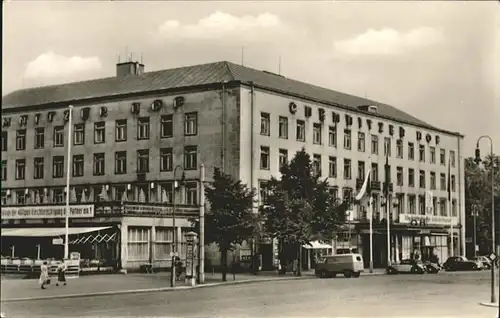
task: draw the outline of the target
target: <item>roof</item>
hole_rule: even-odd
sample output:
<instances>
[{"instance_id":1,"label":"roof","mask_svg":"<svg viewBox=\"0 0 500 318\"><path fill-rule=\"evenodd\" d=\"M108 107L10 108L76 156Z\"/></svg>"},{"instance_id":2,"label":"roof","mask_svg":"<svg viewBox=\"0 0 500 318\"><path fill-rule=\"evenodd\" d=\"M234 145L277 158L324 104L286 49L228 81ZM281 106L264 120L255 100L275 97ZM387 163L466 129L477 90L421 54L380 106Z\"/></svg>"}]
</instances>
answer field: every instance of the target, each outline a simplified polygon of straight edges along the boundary
<instances>
[{"instance_id":1,"label":"roof","mask_svg":"<svg viewBox=\"0 0 500 318\"><path fill-rule=\"evenodd\" d=\"M440 130L390 105L328 89L298 81L275 74L246 67L229 62L225 61L150 72L139 75L133 75L122 77L111 77L65 84L17 90L2 97L2 110L13 110L20 107L79 101L90 99L179 88L212 84L224 82L238 81L244 84L252 84L259 87L326 103L354 109L363 105L377 105L379 116L436 130Z\"/></svg>"}]
</instances>

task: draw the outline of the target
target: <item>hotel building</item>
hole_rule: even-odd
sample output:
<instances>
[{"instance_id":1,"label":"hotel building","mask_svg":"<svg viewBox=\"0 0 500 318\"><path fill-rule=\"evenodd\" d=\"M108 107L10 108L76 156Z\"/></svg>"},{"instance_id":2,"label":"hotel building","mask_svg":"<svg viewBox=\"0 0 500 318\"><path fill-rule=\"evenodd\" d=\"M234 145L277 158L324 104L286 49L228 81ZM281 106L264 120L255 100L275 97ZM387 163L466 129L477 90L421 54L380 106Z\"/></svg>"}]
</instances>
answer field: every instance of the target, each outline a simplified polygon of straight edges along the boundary
<instances>
[{"instance_id":1,"label":"hotel building","mask_svg":"<svg viewBox=\"0 0 500 318\"><path fill-rule=\"evenodd\" d=\"M63 237L66 172L68 160L71 166L70 187L70 251L78 251L84 259L103 259L120 267L132 269L151 262L168 267L175 234L181 256L185 255L185 232L190 230L189 218L197 216L199 208L200 164L205 166L207 183L211 180L213 168L218 167L263 195L262 186L272 176L279 176L279 164L286 161L303 147L310 154L316 171L330 182L332 192L341 199L351 198L361 187L366 169L373 168L371 183L374 199L374 261L376 266L385 266L387 257L385 221L389 218L391 226L391 253L393 261L410 257L411 253L436 253L443 262L450 253L450 223L453 222L454 255L465 252L463 136L428 124L392 106L300 82L269 72L256 70L227 62L220 62L144 73L144 65L136 62L118 63L115 77L14 91L2 98L2 254L35 258L35 244L41 244L41 258L62 254L62 246L53 244L53 237ZM333 249L339 253L348 248L357 250L368 258L368 216L363 206L353 206L345 232L339 233ZM262 238L254 251L262 255L263 269L276 265L276 243ZM71 158L67 158L69 105L73 105ZM447 207L448 161L451 169L451 207ZM384 174L386 155L389 159L391 182L385 185ZM175 230L172 221L174 191L177 205ZM386 213L383 190L386 185L390 194ZM178 187L174 187L174 169L177 173ZM243 247L240 254L250 253Z\"/></svg>"}]
</instances>

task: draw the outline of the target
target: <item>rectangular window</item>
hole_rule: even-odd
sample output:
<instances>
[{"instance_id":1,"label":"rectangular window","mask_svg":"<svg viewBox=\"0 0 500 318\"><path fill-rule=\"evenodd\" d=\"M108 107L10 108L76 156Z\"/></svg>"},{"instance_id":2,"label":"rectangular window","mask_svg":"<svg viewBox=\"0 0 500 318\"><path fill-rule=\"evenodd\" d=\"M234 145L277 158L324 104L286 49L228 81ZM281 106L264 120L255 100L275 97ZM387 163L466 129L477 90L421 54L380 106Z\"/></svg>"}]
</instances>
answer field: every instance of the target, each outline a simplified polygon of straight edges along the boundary
<instances>
[{"instance_id":1,"label":"rectangular window","mask_svg":"<svg viewBox=\"0 0 500 318\"><path fill-rule=\"evenodd\" d=\"M34 145L34 149L40 149L44 148L44 143L45 139L44 136L45 128L43 127L36 127L35 130L35 136Z\"/></svg>"},{"instance_id":2,"label":"rectangular window","mask_svg":"<svg viewBox=\"0 0 500 318\"><path fill-rule=\"evenodd\" d=\"M271 169L270 168L270 156L269 147L260 146L260 169L267 170Z\"/></svg>"},{"instance_id":3,"label":"rectangular window","mask_svg":"<svg viewBox=\"0 0 500 318\"><path fill-rule=\"evenodd\" d=\"M430 187L432 190L436 189L436 173L434 172L430 172Z\"/></svg>"},{"instance_id":4,"label":"rectangular window","mask_svg":"<svg viewBox=\"0 0 500 318\"><path fill-rule=\"evenodd\" d=\"M269 136L270 134L270 115L269 113L261 112L261 135Z\"/></svg>"},{"instance_id":5,"label":"rectangular window","mask_svg":"<svg viewBox=\"0 0 500 318\"><path fill-rule=\"evenodd\" d=\"M440 164L442 165L446 165L446 153L445 149L440 149Z\"/></svg>"},{"instance_id":6,"label":"rectangular window","mask_svg":"<svg viewBox=\"0 0 500 318\"><path fill-rule=\"evenodd\" d=\"M313 154L313 172L315 176L321 176L321 155L317 154Z\"/></svg>"},{"instance_id":7,"label":"rectangular window","mask_svg":"<svg viewBox=\"0 0 500 318\"><path fill-rule=\"evenodd\" d=\"M305 142L305 122L302 120L297 120L296 125L296 140L299 141Z\"/></svg>"},{"instance_id":8,"label":"rectangular window","mask_svg":"<svg viewBox=\"0 0 500 318\"><path fill-rule=\"evenodd\" d=\"M378 175L379 177L379 173L378 164L376 163L372 163L372 165L371 170L372 168L371 175L371 181L377 181L379 180Z\"/></svg>"},{"instance_id":9,"label":"rectangular window","mask_svg":"<svg viewBox=\"0 0 500 318\"><path fill-rule=\"evenodd\" d=\"M25 150L26 148L26 129L20 129L16 131L16 150Z\"/></svg>"},{"instance_id":10,"label":"rectangular window","mask_svg":"<svg viewBox=\"0 0 500 318\"><path fill-rule=\"evenodd\" d=\"M403 186L404 182L404 176L403 167L397 167L397 185L399 186Z\"/></svg>"},{"instance_id":11,"label":"rectangular window","mask_svg":"<svg viewBox=\"0 0 500 318\"><path fill-rule=\"evenodd\" d=\"M138 118L137 135L137 139L140 140L146 140L150 138L150 118L148 117L140 117L142 118Z\"/></svg>"},{"instance_id":12,"label":"rectangular window","mask_svg":"<svg viewBox=\"0 0 500 318\"><path fill-rule=\"evenodd\" d=\"M64 156L54 156L53 159L53 178L62 178L64 175Z\"/></svg>"},{"instance_id":13,"label":"rectangular window","mask_svg":"<svg viewBox=\"0 0 500 318\"><path fill-rule=\"evenodd\" d=\"M7 164L7 160L2 160L1 163L1 180L6 182L8 173Z\"/></svg>"},{"instance_id":14,"label":"rectangular window","mask_svg":"<svg viewBox=\"0 0 500 318\"><path fill-rule=\"evenodd\" d=\"M127 140L127 119L121 119L115 121L115 141L118 142L122 142Z\"/></svg>"},{"instance_id":15,"label":"rectangular window","mask_svg":"<svg viewBox=\"0 0 500 318\"><path fill-rule=\"evenodd\" d=\"M15 161L16 165L16 170L15 179L18 180L23 180L25 179L25 175L26 163L25 159L18 159Z\"/></svg>"},{"instance_id":16,"label":"rectangular window","mask_svg":"<svg viewBox=\"0 0 500 318\"><path fill-rule=\"evenodd\" d=\"M173 167L173 148L161 148L160 151L160 171L172 171Z\"/></svg>"},{"instance_id":17,"label":"rectangular window","mask_svg":"<svg viewBox=\"0 0 500 318\"><path fill-rule=\"evenodd\" d=\"M93 158L93 175L98 176L104 175L105 173L105 153L94 153Z\"/></svg>"},{"instance_id":18,"label":"rectangular window","mask_svg":"<svg viewBox=\"0 0 500 318\"><path fill-rule=\"evenodd\" d=\"M155 227L155 239L154 246L155 254L154 252L155 259L160 260L171 260L171 254L173 251L173 242L174 232L173 228Z\"/></svg>"},{"instance_id":19,"label":"rectangular window","mask_svg":"<svg viewBox=\"0 0 500 318\"><path fill-rule=\"evenodd\" d=\"M454 192L456 191L456 184L455 175L451 175L451 191Z\"/></svg>"},{"instance_id":20,"label":"rectangular window","mask_svg":"<svg viewBox=\"0 0 500 318\"><path fill-rule=\"evenodd\" d=\"M34 160L34 179L43 179L44 177L44 158L42 157L35 157Z\"/></svg>"},{"instance_id":21,"label":"rectangular window","mask_svg":"<svg viewBox=\"0 0 500 318\"><path fill-rule=\"evenodd\" d=\"M55 203L62 203L64 200L64 188L60 187L62 188L54 188L52 191L52 202Z\"/></svg>"},{"instance_id":22,"label":"rectangular window","mask_svg":"<svg viewBox=\"0 0 500 318\"><path fill-rule=\"evenodd\" d=\"M322 125L318 123L314 123L313 126L313 143L316 144L322 144Z\"/></svg>"},{"instance_id":23,"label":"rectangular window","mask_svg":"<svg viewBox=\"0 0 500 318\"><path fill-rule=\"evenodd\" d=\"M410 160L414 160L414 143L410 142L408 144L408 159Z\"/></svg>"},{"instance_id":24,"label":"rectangular window","mask_svg":"<svg viewBox=\"0 0 500 318\"><path fill-rule=\"evenodd\" d=\"M84 155L74 155L72 165L73 163L73 168L72 173L73 177L82 177L84 174Z\"/></svg>"},{"instance_id":25,"label":"rectangular window","mask_svg":"<svg viewBox=\"0 0 500 318\"><path fill-rule=\"evenodd\" d=\"M186 113L185 116L184 132L186 136L192 136L197 135L197 124L198 124L197 120L198 116L197 117L197 112L192 112L190 113Z\"/></svg>"},{"instance_id":26,"label":"rectangular window","mask_svg":"<svg viewBox=\"0 0 500 318\"><path fill-rule=\"evenodd\" d=\"M279 149L279 166L280 168L288 164L288 153L287 149Z\"/></svg>"},{"instance_id":27,"label":"rectangular window","mask_svg":"<svg viewBox=\"0 0 500 318\"><path fill-rule=\"evenodd\" d=\"M440 189L443 190L447 190L446 187L446 177L445 173L441 173L440 176Z\"/></svg>"},{"instance_id":28,"label":"rectangular window","mask_svg":"<svg viewBox=\"0 0 500 318\"><path fill-rule=\"evenodd\" d=\"M141 150L137 150L137 173L145 173L149 172L149 149L139 149Z\"/></svg>"},{"instance_id":29,"label":"rectangular window","mask_svg":"<svg viewBox=\"0 0 500 318\"><path fill-rule=\"evenodd\" d=\"M358 145L357 147L359 152L365 152L365 134L366 133L358 132Z\"/></svg>"},{"instance_id":30,"label":"rectangular window","mask_svg":"<svg viewBox=\"0 0 500 318\"><path fill-rule=\"evenodd\" d=\"M401 140L397 140L396 145L396 154L397 158L403 159L403 149L404 149L403 145L403 141Z\"/></svg>"},{"instance_id":31,"label":"rectangular window","mask_svg":"<svg viewBox=\"0 0 500 318\"><path fill-rule=\"evenodd\" d=\"M279 119L279 138L286 139L288 139L288 118L286 117L280 116Z\"/></svg>"},{"instance_id":32,"label":"rectangular window","mask_svg":"<svg viewBox=\"0 0 500 318\"><path fill-rule=\"evenodd\" d=\"M371 153L374 154L378 154L379 146L378 140L378 136L372 135L371 138Z\"/></svg>"},{"instance_id":33,"label":"rectangular window","mask_svg":"<svg viewBox=\"0 0 500 318\"><path fill-rule=\"evenodd\" d=\"M126 174L127 172L127 152L125 151L117 151L119 152L115 152L115 174Z\"/></svg>"},{"instance_id":34,"label":"rectangular window","mask_svg":"<svg viewBox=\"0 0 500 318\"><path fill-rule=\"evenodd\" d=\"M1 151L7 151L8 147L8 132L6 131L2 131L1 140Z\"/></svg>"},{"instance_id":35,"label":"rectangular window","mask_svg":"<svg viewBox=\"0 0 500 318\"><path fill-rule=\"evenodd\" d=\"M196 170L197 168L197 146L185 146L184 151L184 169L187 170Z\"/></svg>"},{"instance_id":36,"label":"rectangular window","mask_svg":"<svg viewBox=\"0 0 500 318\"><path fill-rule=\"evenodd\" d=\"M408 183L410 187L414 187L415 186L415 182L414 169L410 168L408 169L409 179L409 183Z\"/></svg>"},{"instance_id":37,"label":"rectangular window","mask_svg":"<svg viewBox=\"0 0 500 318\"><path fill-rule=\"evenodd\" d=\"M196 182L187 182L186 185L185 189L186 193L186 204L191 205L197 205L198 203L198 186Z\"/></svg>"},{"instance_id":38,"label":"rectangular window","mask_svg":"<svg viewBox=\"0 0 500 318\"><path fill-rule=\"evenodd\" d=\"M64 126L57 126L55 127L54 128L53 141L54 147L63 147L64 145Z\"/></svg>"},{"instance_id":39,"label":"rectangular window","mask_svg":"<svg viewBox=\"0 0 500 318\"><path fill-rule=\"evenodd\" d=\"M436 160L436 154L435 147L430 147L430 162L431 164L435 164Z\"/></svg>"},{"instance_id":40,"label":"rectangular window","mask_svg":"<svg viewBox=\"0 0 500 318\"><path fill-rule=\"evenodd\" d=\"M332 178L336 178L337 176L337 161L336 157L330 156L329 159L329 177Z\"/></svg>"},{"instance_id":41,"label":"rectangular window","mask_svg":"<svg viewBox=\"0 0 500 318\"><path fill-rule=\"evenodd\" d=\"M344 179L346 180L350 180L351 178L351 160L349 159L344 159Z\"/></svg>"},{"instance_id":42,"label":"rectangular window","mask_svg":"<svg viewBox=\"0 0 500 318\"><path fill-rule=\"evenodd\" d=\"M410 195L408 196L409 206L409 214L416 214L416 196L414 195Z\"/></svg>"},{"instance_id":43,"label":"rectangular window","mask_svg":"<svg viewBox=\"0 0 500 318\"><path fill-rule=\"evenodd\" d=\"M389 137L385 137L384 140L384 156L391 156L391 139Z\"/></svg>"},{"instance_id":44,"label":"rectangular window","mask_svg":"<svg viewBox=\"0 0 500 318\"><path fill-rule=\"evenodd\" d=\"M358 161L358 179L363 180L364 180L365 176L365 162L363 161Z\"/></svg>"},{"instance_id":45,"label":"rectangular window","mask_svg":"<svg viewBox=\"0 0 500 318\"><path fill-rule=\"evenodd\" d=\"M128 259L132 261L148 261L150 256L150 228L134 227L128 227L127 253Z\"/></svg>"},{"instance_id":46,"label":"rectangular window","mask_svg":"<svg viewBox=\"0 0 500 318\"><path fill-rule=\"evenodd\" d=\"M345 130L344 137L344 149L349 150L351 149L351 131L349 130Z\"/></svg>"},{"instance_id":47,"label":"rectangular window","mask_svg":"<svg viewBox=\"0 0 500 318\"><path fill-rule=\"evenodd\" d=\"M418 196L419 202L419 213L420 215L424 215L426 214L425 211L425 196L421 195Z\"/></svg>"},{"instance_id":48,"label":"rectangular window","mask_svg":"<svg viewBox=\"0 0 500 318\"><path fill-rule=\"evenodd\" d=\"M333 147L337 147L337 130L336 126L330 126L329 129L329 146Z\"/></svg>"},{"instance_id":49,"label":"rectangular window","mask_svg":"<svg viewBox=\"0 0 500 318\"><path fill-rule=\"evenodd\" d=\"M440 215L443 216L447 216L446 207L447 209L446 204L446 199L442 198L440 200Z\"/></svg>"},{"instance_id":50,"label":"rectangular window","mask_svg":"<svg viewBox=\"0 0 500 318\"><path fill-rule=\"evenodd\" d=\"M94 123L94 143L96 144L100 144L105 142L105 122L103 121L98 122Z\"/></svg>"},{"instance_id":51,"label":"rectangular window","mask_svg":"<svg viewBox=\"0 0 500 318\"><path fill-rule=\"evenodd\" d=\"M169 138L173 136L173 115L171 114L169 115L164 115L161 117L161 121L160 130L161 138Z\"/></svg>"},{"instance_id":52,"label":"rectangular window","mask_svg":"<svg viewBox=\"0 0 500 318\"><path fill-rule=\"evenodd\" d=\"M85 124L81 123L80 124L76 124L75 123L74 128L73 137L74 135L73 145L83 145L85 142Z\"/></svg>"},{"instance_id":53,"label":"rectangular window","mask_svg":"<svg viewBox=\"0 0 500 318\"><path fill-rule=\"evenodd\" d=\"M27 204L26 203L26 194L21 190L17 190L19 191L15 191L16 200L16 204L21 205Z\"/></svg>"},{"instance_id":54,"label":"rectangular window","mask_svg":"<svg viewBox=\"0 0 500 318\"><path fill-rule=\"evenodd\" d=\"M452 216L455 217L457 216L457 203L455 199L453 199L452 202Z\"/></svg>"},{"instance_id":55,"label":"rectangular window","mask_svg":"<svg viewBox=\"0 0 500 318\"><path fill-rule=\"evenodd\" d=\"M424 170L420 170L419 173L419 184L420 188L426 189L424 188L426 188L425 176L425 172Z\"/></svg>"},{"instance_id":56,"label":"rectangular window","mask_svg":"<svg viewBox=\"0 0 500 318\"><path fill-rule=\"evenodd\" d=\"M421 162L425 162L425 145L419 145L419 161Z\"/></svg>"},{"instance_id":57,"label":"rectangular window","mask_svg":"<svg viewBox=\"0 0 500 318\"><path fill-rule=\"evenodd\" d=\"M455 167L456 164L455 159L455 151L450 151L449 157L450 155L451 166L454 167Z\"/></svg>"}]
</instances>

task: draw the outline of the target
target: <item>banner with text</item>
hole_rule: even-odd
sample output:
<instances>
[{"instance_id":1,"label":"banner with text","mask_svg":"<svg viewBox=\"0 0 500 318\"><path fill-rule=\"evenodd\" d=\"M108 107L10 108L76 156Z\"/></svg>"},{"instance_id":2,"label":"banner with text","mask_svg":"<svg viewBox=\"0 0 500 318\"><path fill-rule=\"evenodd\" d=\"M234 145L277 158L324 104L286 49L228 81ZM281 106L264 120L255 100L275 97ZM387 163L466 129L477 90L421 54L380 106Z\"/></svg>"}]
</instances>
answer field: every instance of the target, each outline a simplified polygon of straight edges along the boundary
<instances>
[{"instance_id":1,"label":"banner with text","mask_svg":"<svg viewBox=\"0 0 500 318\"><path fill-rule=\"evenodd\" d=\"M441 216L425 215L401 214L399 216L399 223L406 224L414 226L439 225L450 226L452 221L454 225L458 224L458 218L456 217Z\"/></svg>"},{"instance_id":2,"label":"banner with text","mask_svg":"<svg viewBox=\"0 0 500 318\"><path fill-rule=\"evenodd\" d=\"M36 219L44 219L65 218L66 214L66 206L27 206L25 207L15 207L1 208L1 219L3 220ZM72 205L70 208L69 218L90 218L94 217L94 205Z\"/></svg>"}]
</instances>

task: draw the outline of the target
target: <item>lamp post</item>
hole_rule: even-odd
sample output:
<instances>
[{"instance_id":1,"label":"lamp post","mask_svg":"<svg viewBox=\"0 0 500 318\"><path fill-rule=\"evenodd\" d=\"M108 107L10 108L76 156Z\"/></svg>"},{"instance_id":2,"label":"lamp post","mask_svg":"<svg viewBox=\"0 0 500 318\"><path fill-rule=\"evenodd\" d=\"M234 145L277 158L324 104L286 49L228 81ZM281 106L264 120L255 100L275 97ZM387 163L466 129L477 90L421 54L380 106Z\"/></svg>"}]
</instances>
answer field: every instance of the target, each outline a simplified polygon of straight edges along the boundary
<instances>
[{"instance_id":1,"label":"lamp post","mask_svg":"<svg viewBox=\"0 0 500 318\"><path fill-rule=\"evenodd\" d=\"M64 253L64 259L69 259L69 230L70 202L70 184L71 162L72 135L72 113L73 107L71 104L69 107L68 130L68 137L67 160L66 184L66 197L65 230Z\"/></svg>"},{"instance_id":2,"label":"lamp post","mask_svg":"<svg viewBox=\"0 0 500 318\"><path fill-rule=\"evenodd\" d=\"M477 210L478 208L476 204L473 204L472 207L473 225L473 235L474 253L475 258L477 255L477 236L476 231L477 233L476 219L478 215L478 211Z\"/></svg>"},{"instance_id":3,"label":"lamp post","mask_svg":"<svg viewBox=\"0 0 500 318\"><path fill-rule=\"evenodd\" d=\"M481 162L479 144L480 141L485 138L489 140L490 144L491 166L491 222L492 244L492 254L497 257L499 256L494 254L497 252L496 250L495 233L496 229L495 224L495 205L494 200L495 196L494 189L494 168L493 145L493 141L491 137L487 135L484 135L479 137L476 144L475 155L475 161L477 165ZM495 286L495 267L494 264L491 268L491 303L496 303Z\"/></svg>"},{"instance_id":4,"label":"lamp post","mask_svg":"<svg viewBox=\"0 0 500 318\"><path fill-rule=\"evenodd\" d=\"M205 254L204 247L205 241L204 243L205 220L204 221L205 215L205 192L204 188L205 176L205 168L202 163L200 166L200 199L199 222L199 235L198 239L199 247L198 251L199 253L198 261L199 259L198 271L197 276L199 284L203 284L205 279L204 266L204 260Z\"/></svg>"},{"instance_id":5,"label":"lamp post","mask_svg":"<svg viewBox=\"0 0 500 318\"><path fill-rule=\"evenodd\" d=\"M175 268L177 244L176 236L176 200L175 196L177 187L178 187L176 177L177 170L179 169L183 170L183 166L177 165L174 169L174 183L173 196L172 194L173 200L173 211L172 215L173 231L173 248L171 268L171 287L175 287L175 283L176 277ZM185 179L185 178L184 170L181 179L181 184L183 183Z\"/></svg>"}]
</instances>

